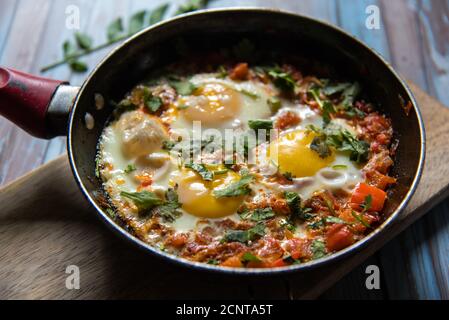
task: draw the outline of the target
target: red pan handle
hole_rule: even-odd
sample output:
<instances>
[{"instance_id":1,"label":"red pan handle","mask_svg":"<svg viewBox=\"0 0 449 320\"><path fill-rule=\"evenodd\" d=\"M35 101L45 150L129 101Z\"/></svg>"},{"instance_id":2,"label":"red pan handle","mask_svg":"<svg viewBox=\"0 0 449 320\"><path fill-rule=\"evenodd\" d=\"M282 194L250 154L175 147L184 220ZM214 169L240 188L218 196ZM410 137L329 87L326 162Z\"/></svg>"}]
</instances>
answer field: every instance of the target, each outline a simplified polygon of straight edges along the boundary
<instances>
[{"instance_id":1,"label":"red pan handle","mask_svg":"<svg viewBox=\"0 0 449 320\"><path fill-rule=\"evenodd\" d=\"M15 70L0 67L0 114L4 116L32 135L41 138L48 138L52 136L47 120L47 110L53 96L60 85L64 83L63 81L54 80L35 76Z\"/></svg>"}]
</instances>

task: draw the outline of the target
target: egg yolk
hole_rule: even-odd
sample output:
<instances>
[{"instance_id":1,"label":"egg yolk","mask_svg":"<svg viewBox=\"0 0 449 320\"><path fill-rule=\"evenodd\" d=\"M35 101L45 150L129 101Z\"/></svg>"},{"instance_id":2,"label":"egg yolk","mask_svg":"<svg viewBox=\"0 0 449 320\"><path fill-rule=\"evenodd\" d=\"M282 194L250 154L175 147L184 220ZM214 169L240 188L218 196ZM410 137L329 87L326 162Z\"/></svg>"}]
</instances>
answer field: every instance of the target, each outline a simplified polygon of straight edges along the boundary
<instances>
[{"instance_id":1,"label":"egg yolk","mask_svg":"<svg viewBox=\"0 0 449 320\"><path fill-rule=\"evenodd\" d=\"M195 90L192 96L181 97L177 102L178 108L182 107L182 115L187 119L191 121L200 121L203 123L212 125L221 123L227 120L234 119L240 112L241 99L237 92L221 84L215 83L208 83Z\"/></svg>"},{"instance_id":2,"label":"egg yolk","mask_svg":"<svg viewBox=\"0 0 449 320\"><path fill-rule=\"evenodd\" d=\"M197 174L190 170L183 170L180 174L177 190L179 198L179 202L182 203L182 209L195 216L203 218L220 218L234 214L241 205L243 201L243 197L234 197L217 199L213 194L214 189L223 187L238 181L240 177L237 173L229 171L228 173L215 177L212 181L205 181Z\"/></svg>"},{"instance_id":3,"label":"egg yolk","mask_svg":"<svg viewBox=\"0 0 449 320\"><path fill-rule=\"evenodd\" d=\"M322 159L317 152L314 151L309 147L316 135L314 133L303 131L293 131L282 136L278 139L270 144L269 150L267 152L269 159L278 164L281 174L289 173L298 178L314 176L320 169L327 167L336 159L334 154Z\"/></svg>"}]
</instances>

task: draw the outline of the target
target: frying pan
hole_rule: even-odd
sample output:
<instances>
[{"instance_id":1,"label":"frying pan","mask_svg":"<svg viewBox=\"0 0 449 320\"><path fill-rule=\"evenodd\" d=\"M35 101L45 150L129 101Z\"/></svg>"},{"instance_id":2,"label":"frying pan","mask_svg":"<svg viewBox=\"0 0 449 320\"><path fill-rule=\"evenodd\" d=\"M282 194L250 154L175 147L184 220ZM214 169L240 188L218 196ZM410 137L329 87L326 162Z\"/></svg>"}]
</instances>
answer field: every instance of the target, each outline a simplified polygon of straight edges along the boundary
<instances>
[{"instance_id":1,"label":"frying pan","mask_svg":"<svg viewBox=\"0 0 449 320\"><path fill-rule=\"evenodd\" d=\"M263 274L275 274L304 271L342 259L368 245L381 233L385 233L408 203L417 186L423 168L425 149L425 131L418 106L408 86L383 58L358 40L332 25L307 17L271 9L251 8L231 8L227 9L206 10L180 16L146 29L126 41L99 63L80 88L71 86L64 82L41 78L10 69L0 68L0 113L33 135L40 138L50 138L60 135L67 135L68 156L75 179L85 197L95 209L98 216L121 237L130 241L150 254L191 268L242 275ZM225 268L187 261L162 252L139 240L106 213L96 195L101 188L101 181L95 178L95 161L98 139L113 109L107 101L118 101L131 89L151 72L169 63L183 58L175 46L181 39L189 47L198 50L218 51L225 44L244 38L259 44L258 53L262 54L274 51L287 52L291 55L306 53L324 64L332 65L350 79L360 81L370 101L375 101L381 111L391 118L395 132L394 138L399 140L392 174L399 181L389 192L389 199L384 210L384 222L362 240L339 252L315 261L281 268L265 269L247 269ZM99 111L95 106L95 97L97 93L103 94L107 106ZM94 128L88 129L85 122L87 112L94 117Z\"/></svg>"}]
</instances>

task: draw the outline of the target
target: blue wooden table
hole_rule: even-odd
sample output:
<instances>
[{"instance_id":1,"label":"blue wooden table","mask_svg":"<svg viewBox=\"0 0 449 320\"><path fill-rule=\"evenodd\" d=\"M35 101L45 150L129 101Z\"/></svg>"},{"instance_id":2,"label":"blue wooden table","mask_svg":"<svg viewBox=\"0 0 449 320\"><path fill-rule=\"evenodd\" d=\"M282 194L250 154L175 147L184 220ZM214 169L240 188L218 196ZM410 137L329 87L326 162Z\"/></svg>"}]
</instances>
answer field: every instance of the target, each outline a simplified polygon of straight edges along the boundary
<instances>
[{"instance_id":1,"label":"blue wooden table","mask_svg":"<svg viewBox=\"0 0 449 320\"><path fill-rule=\"evenodd\" d=\"M449 106L449 0L327 0L215 0L208 7L245 6L256 6L280 8L315 17L340 26L380 52L403 75L421 86L424 90ZM321 298L328 299L341 298L392 299L449 299L449 200L440 205L339 282ZM85 0L1 0L0 5L0 64L35 73L44 65L60 59L62 43L73 36L73 31L66 28L66 10L71 4L80 9L80 29L92 35L96 43L104 42L106 25L119 16L126 17L143 8L151 8L168 1L126 0L93 1ZM65 151L65 138L44 141L31 137L4 119L0 119L0 186L54 158ZM382 275L381 290L368 291L365 287L365 267L370 264L379 265ZM49 77L69 80L74 84L81 84L87 74L76 74L63 66L45 73ZM84 59L92 68L112 47L94 53ZM182 1L171 1L170 15ZM375 25L378 11L379 25Z\"/></svg>"}]
</instances>

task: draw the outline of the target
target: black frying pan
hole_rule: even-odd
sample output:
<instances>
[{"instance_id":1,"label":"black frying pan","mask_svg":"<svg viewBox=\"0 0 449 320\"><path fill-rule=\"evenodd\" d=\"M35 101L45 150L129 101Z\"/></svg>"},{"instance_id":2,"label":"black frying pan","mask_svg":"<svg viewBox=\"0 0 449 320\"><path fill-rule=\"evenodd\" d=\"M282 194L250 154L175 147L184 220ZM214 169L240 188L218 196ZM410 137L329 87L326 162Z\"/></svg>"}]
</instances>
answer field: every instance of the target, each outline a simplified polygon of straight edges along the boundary
<instances>
[{"instance_id":1,"label":"black frying pan","mask_svg":"<svg viewBox=\"0 0 449 320\"><path fill-rule=\"evenodd\" d=\"M274 274L306 270L341 259L370 244L380 233L389 232L389 228L407 204L416 188L422 171L425 151L425 135L423 123L416 101L406 84L383 58L365 45L336 27L310 18L276 10L262 9L237 8L232 9L208 10L180 16L149 28L132 37L111 53L94 69L81 88L73 87L59 81L34 77L11 69L0 68L0 113L15 122L30 133L39 137L47 138L68 134L68 154L74 176L81 190L103 221L121 237L130 241L151 254L193 268L237 274ZM157 250L129 233L106 213L96 195L101 188L101 182L95 178L95 160L97 143L103 128L113 110L111 106L98 111L95 107L94 95L101 92L106 101L118 101L132 88L154 70L184 58L175 45L181 40L196 51L217 51L243 38L248 39L257 45L260 55L282 57L282 51L287 56L306 56L317 61L316 66L331 66L332 72L348 79L360 81L370 100L378 103L380 110L392 119L396 139L400 141L397 151L392 175L399 180L391 191L384 212L385 219L382 224L362 240L335 254L308 263L273 269L239 269L225 268L187 261ZM95 127L89 131L85 122L86 113L92 114L95 120ZM410 101L412 105L410 112L405 112L403 107Z\"/></svg>"}]
</instances>

